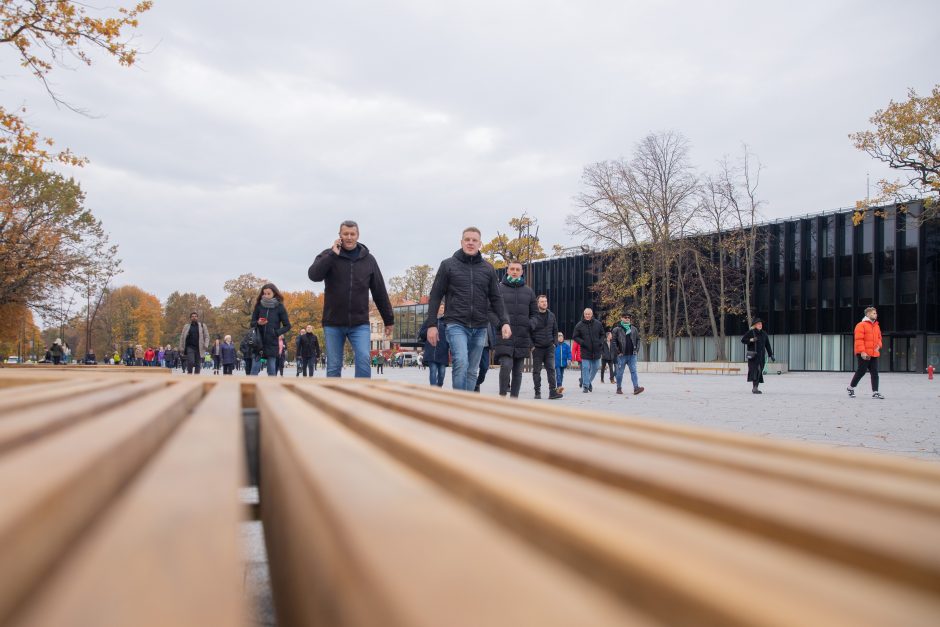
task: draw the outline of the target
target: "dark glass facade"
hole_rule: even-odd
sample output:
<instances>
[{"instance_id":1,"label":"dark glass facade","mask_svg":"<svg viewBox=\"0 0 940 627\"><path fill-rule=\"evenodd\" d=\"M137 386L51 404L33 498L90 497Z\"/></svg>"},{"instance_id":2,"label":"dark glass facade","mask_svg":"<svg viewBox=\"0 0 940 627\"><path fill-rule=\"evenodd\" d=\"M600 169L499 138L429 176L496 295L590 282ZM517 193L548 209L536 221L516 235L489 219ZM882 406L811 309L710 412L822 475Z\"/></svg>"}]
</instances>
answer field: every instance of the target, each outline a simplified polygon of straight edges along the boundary
<instances>
[{"instance_id":1,"label":"dark glass facade","mask_svg":"<svg viewBox=\"0 0 940 627\"><path fill-rule=\"evenodd\" d=\"M881 364L882 371L923 372L929 363L940 368L940 297L940 222L922 223L914 218L920 207L915 203L899 210L898 205L872 209L859 225L854 224L851 210L772 222L759 227L760 248L754 264L753 302L755 314L764 320L778 358L786 360L792 370L854 370L852 331L868 305L877 306L884 339ZM569 338L585 307L592 307L599 316L605 314L595 304L592 289L600 270L601 256L591 253L534 261L527 270L527 281L537 294L546 294L559 322L559 328ZM404 346L413 326L415 337L424 317L406 308L396 308L396 335ZM729 354L737 360L737 337L746 331L746 316L728 317ZM708 356L709 342L702 341L700 350L677 347L676 355ZM665 349L653 346L647 359L665 355ZM704 338L681 338L685 344L695 344ZM399 311L404 326L399 328Z\"/></svg>"}]
</instances>

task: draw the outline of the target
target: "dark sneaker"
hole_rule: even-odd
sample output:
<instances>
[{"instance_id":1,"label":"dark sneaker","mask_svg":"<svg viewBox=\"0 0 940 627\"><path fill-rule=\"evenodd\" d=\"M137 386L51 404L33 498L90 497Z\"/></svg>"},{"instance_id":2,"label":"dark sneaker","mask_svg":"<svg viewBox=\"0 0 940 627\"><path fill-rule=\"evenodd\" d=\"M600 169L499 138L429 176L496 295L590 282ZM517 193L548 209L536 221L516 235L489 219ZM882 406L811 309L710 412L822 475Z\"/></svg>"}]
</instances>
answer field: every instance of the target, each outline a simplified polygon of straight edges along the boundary
<instances>
[{"instance_id":1,"label":"dark sneaker","mask_svg":"<svg viewBox=\"0 0 940 627\"><path fill-rule=\"evenodd\" d=\"M755 394L763 394L761 393L763 392L758 389L754 388L753 390L752 388L752 393Z\"/></svg>"},{"instance_id":2,"label":"dark sneaker","mask_svg":"<svg viewBox=\"0 0 940 627\"><path fill-rule=\"evenodd\" d=\"M637 395L643 392L645 389L645 388L641 386L639 387L634 388L634 395Z\"/></svg>"},{"instance_id":3,"label":"dark sneaker","mask_svg":"<svg viewBox=\"0 0 940 627\"><path fill-rule=\"evenodd\" d=\"M593 392L593 386L592 384L588 386L588 390L589 392Z\"/></svg>"},{"instance_id":4,"label":"dark sneaker","mask_svg":"<svg viewBox=\"0 0 940 627\"><path fill-rule=\"evenodd\" d=\"M590 389L589 391L588 387L584 387L583 389L583 393L589 393Z\"/></svg>"},{"instance_id":5,"label":"dark sneaker","mask_svg":"<svg viewBox=\"0 0 940 627\"><path fill-rule=\"evenodd\" d=\"M619 388L619 386L616 390L616 394L621 395L623 394L622 388Z\"/></svg>"},{"instance_id":6,"label":"dark sneaker","mask_svg":"<svg viewBox=\"0 0 940 627\"><path fill-rule=\"evenodd\" d=\"M882 399L882 401L885 397L879 392L875 392L872 394L872 398L875 399Z\"/></svg>"},{"instance_id":7,"label":"dark sneaker","mask_svg":"<svg viewBox=\"0 0 940 627\"><path fill-rule=\"evenodd\" d=\"M539 391L536 391L534 395L534 398L537 399L541 399L541 395Z\"/></svg>"},{"instance_id":8,"label":"dark sneaker","mask_svg":"<svg viewBox=\"0 0 940 627\"><path fill-rule=\"evenodd\" d=\"M583 382L581 377L579 377L579 387L583 387Z\"/></svg>"},{"instance_id":9,"label":"dark sneaker","mask_svg":"<svg viewBox=\"0 0 940 627\"><path fill-rule=\"evenodd\" d=\"M555 400L563 398L563 394L560 393L556 391L550 394L549 397L550 400Z\"/></svg>"},{"instance_id":10,"label":"dark sneaker","mask_svg":"<svg viewBox=\"0 0 940 627\"><path fill-rule=\"evenodd\" d=\"M855 396L855 389L851 387L847 387L846 390L847 391L850 398L854 398Z\"/></svg>"}]
</instances>

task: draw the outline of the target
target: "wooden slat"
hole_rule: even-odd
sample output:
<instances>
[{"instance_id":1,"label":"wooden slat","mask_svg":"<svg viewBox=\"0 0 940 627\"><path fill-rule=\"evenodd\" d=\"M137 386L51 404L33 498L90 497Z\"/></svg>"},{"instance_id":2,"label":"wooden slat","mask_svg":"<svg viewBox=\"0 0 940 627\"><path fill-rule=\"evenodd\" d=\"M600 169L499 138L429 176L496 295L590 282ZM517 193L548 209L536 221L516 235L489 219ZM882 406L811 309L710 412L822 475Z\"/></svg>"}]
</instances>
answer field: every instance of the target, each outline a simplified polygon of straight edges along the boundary
<instances>
[{"instance_id":1,"label":"wooden slat","mask_svg":"<svg viewBox=\"0 0 940 627\"><path fill-rule=\"evenodd\" d=\"M649 617L614 600L611 595L496 526L408 468L402 466L280 386L257 385L262 430L261 507L279 621L285 625L404 626L451 627L541 625L651 625Z\"/></svg>"},{"instance_id":2,"label":"wooden slat","mask_svg":"<svg viewBox=\"0 0 940 627\"><path fill-rule=\"evenodd\" d=\"M79 395L90 393L131 382L123 379L102 379L84 380L80 378L76 380L56 381L51 384L24 386L0 391L0 421L3 416L44 404L64 401Z\"/></svg>"},{"instance_id":3,"label":"wooden slat","mask_svg":"<svg viewBox=\"0 0 940 627\"><path fill-rule=\"evenodd\" d=\"M529 541L670 624L776 625L811 624L842 625L933 625L940 609L937 598L755 536L737 532L713 521L617 490L429 425L327 388L297 387L298 393L322 405L357 433L487 513Z\"/></svg>"},{"instance_id":4,"label":"wooden slat","mask_svg":"<svg viewBox=\"0 0 940 627\"><path fill-rule=\"evenodd\" d=\"M117 381L105 386L88 386L71 389L66 396L67 402L57 396L48 402L42 403L31 403L30 408L0 418L0 454L86 419L97 417L105 412L135 398L166 387L170 381L154 381L138 383Z\"/></svg>"},{"instance_id":5,"label":"wooden slat","mask_svg":"<svg viewBox=\"0 0 940 627\"><path fill-rule=\"evenodd\" d=\"M3 500L0 519L0 625L24 596L38 584L42 576L62 555L94 517L128 482L203 395L203 383L199 381L183 382L115 408L98 418L54 434L31 445L20 447L0 457L0 494Z\"/></svg>"},{"instance_id":6,"label":"wooden slat","mask_svg":"<svg viewBox=\"0 0 940 627\"><path fill-rule=\"evenodd\" d=\"M584 476L738 528L743 533L753 533L796 546L913 585L940 593L940 544L933 541L940 526L940 515L873 506L867 499L797 486L788 482L734 471L718 466L637 449L628 451L616 444L571 435L489 416L466 408L416 402L388 392L347 388L346 393L498 447L516 452ZM937 497L940 487L935 485L933 497Z\"/></svg>"},{"instance_id":7,"label":"wooden slat","mask_svg":"<svg viewBox=\"0 0 940 627\"><path fill-rule=\"evenodd\" d=\"M239 386L233 382L218 382L140 474L47 581L15 623L18 627L61 625L96 627L133 625L137 627L238 626L247 624L242 587L242 562L237 529L244 511L237 498L238 488L243 484L244 466Z\"/></svg>"}]
</instances>

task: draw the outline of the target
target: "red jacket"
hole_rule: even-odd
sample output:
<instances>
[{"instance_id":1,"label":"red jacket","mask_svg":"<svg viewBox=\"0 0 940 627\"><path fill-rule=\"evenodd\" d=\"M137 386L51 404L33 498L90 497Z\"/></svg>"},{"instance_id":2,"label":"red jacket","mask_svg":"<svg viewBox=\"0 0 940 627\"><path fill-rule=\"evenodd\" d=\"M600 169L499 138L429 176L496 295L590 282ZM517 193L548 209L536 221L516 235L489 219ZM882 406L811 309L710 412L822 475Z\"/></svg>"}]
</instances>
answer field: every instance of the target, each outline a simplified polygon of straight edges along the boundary
<instances>
[{"instance_id":1,"label":"red jacket","mask_svg":"<svg viewBox=\"0 0 940 627\"><path fill-rule=\"evenodd\" d=\"M147 361L153 361L155 356L155 351L151 349L147 349L144 354L144 359Z\"/></svg>"},{"instance_id":2,"label":"red jacket","mask_svg":"<svg viewBox=\"0 0 940 627\"><path fill-rule=\"evenodd\" d=\"M571 346L572 354L571 360L577 362L581 362L581 351L579 343L573 341Z\"/></svg>"},{"instance_id":3,"label":"red jacket","mask_svg":"<svg viewBox=\"0 0 940 627\"><path fill-rule=\"evenodd\" d=\"M867 317L856 325L854 332L854 353L857 355L863 352L872 357L876 357L880 356L880 349L882 346L882 336L879 325L877 321L873 322Z\"/></svg>"}]
</instances>

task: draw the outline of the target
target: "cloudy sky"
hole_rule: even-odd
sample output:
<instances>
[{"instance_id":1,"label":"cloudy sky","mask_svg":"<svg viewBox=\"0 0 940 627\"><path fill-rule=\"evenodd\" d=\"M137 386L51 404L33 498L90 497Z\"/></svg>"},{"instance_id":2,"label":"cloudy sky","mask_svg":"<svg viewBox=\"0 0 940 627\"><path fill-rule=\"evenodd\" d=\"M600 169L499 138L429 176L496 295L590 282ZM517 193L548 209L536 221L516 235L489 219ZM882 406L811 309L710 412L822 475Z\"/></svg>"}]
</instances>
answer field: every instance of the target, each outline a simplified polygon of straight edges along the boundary
<instances>
[{"instance_id":1,"label":"cloudy sky","mask_svg":"<svg viewBox=\"0 0 940 627\"><path fill-rule=\"evenodd\" d=\"M56 71L52 80L59 94L91 116L55 108L36 82L23 76L9 56L1 61L0 97L7 106L28 103L33 125L92 161L74 174L87 192L87 202L120 246L125 271L117 283L134 283L164 299L173 290L202 292L219 303L224 281L247 271L270 278L284 289L317 289L305 275L315 255L333 242L340 220L355 219L388 279L413 264L438 262L457 248L461 227L476 223L487 240L523 209L539 219L543 243L577 244L565 227L585 164L630 155L637 141L651 131L676 130L690 139L692 160L704 173L746 141L764 164L760 192L768 219L846 207L865 194L866 172L875 180L886 172L851 146L846 134L866 128L871 114L912 87L925 94L940 78L936 58L937 2L762 2L500 1L445 2L428 0L309 2L156 0L153 10L142 17L136 44L146 52L131 70L104 59L91 68Z\"/></svg>"}]
</instances>

